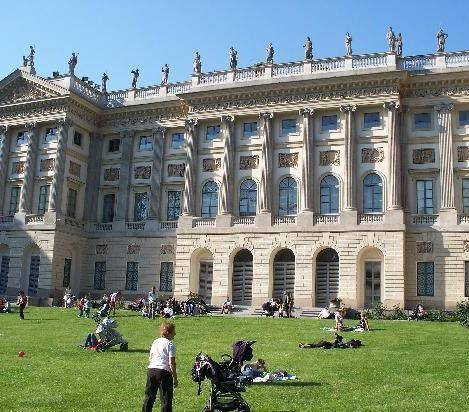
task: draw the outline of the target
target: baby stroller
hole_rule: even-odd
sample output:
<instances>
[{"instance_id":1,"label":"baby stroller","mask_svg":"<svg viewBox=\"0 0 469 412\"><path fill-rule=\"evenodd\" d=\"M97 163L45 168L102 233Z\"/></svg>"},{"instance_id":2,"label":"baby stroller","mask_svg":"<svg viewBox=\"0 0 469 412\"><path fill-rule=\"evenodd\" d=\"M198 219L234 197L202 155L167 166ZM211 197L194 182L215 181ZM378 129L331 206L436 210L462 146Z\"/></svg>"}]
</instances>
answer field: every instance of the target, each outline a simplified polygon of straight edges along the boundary
<instances>
[{"instance_id":1,"label":"baby stroller","mask_svg":"<svg viewBox=\"0 0 469 412\"><path fill-rule=\"evenodd\" d=\"M123 337L116 329L118 327L118 323L112 318L106 317L99 323L97 327L96 332L99 338L96 348L97 351L104 351L108 349L113 346L120 345L120 350L125 352L128 348L128 343Z\"/></svg>"},{"instance_id":2,"label":"baby stroller","mask_svg":"<svg viewBox=\"0 0 469 412\"><path fill-rule=\"evenodd\" d=\"M233 344L233 356L226 354L222 355L222 361L218 363L206 355L199 353L196 357L192 373L193 380L198 383L198 396L201 392L201 382L207 378L211 381L210 397L205 407L204 412L213 412L218 411L223 412L228 411L249 412L250 408L248 404L239 393L245 391L245 387L246 377L241 374L241 367L243 362L252 359L252 345L256 341L238 341Z\"/></svg>"},{"instance_id":3,"label":"baby stroller","mask_svg":"<svg viewBox=\"0 0 469 412\"><path fill-rule=\"evenodd\" d=\"M108 315L110 310L110 306L107 302L103 304L93 316L93 318L96 322L100 322L101 320L101 318L106 318Z\"/></svg>"}]
</instances>

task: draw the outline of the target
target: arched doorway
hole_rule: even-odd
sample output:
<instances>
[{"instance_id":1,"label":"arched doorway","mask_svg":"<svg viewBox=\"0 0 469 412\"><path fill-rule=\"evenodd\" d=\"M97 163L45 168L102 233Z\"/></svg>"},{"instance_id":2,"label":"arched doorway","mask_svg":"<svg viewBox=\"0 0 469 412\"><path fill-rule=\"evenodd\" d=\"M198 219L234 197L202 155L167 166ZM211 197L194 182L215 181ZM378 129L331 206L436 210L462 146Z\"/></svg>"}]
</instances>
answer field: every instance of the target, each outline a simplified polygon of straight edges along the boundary
<instances>
[{"instance_id":1,"label":"arched doorway","mask_svg":"<svg viewBox=\"0 0 469 412\"><path fill-rule=\"evenodd\" d=\"M339 290L339 257L336 251L331 248L326 248L319 253L316 259L316 306L319 307L328 306L331 299L337 298Z\"/></svg>"},{"instance_id":2,"label":"arched doorway","mask_svg":"<svg viewBox=\"0 0 469 412\"><path fill-rule=\"evenodd\" d=\"M286 291L292 293L294 292L295 270L295 256L293 252L289 249L283 249L276 254L273 267L274 268L273 291L272 297L277 298L283 298L283 292Z\"/></svg>"},{"instance_id":3,"label":"arched doorway","mask_svg":"<svg viewBox=\"0 0 469 412\"><path fill-rule=\"evenodd\" d=\"M234 304L243 305L251 305L252 299L253 264L253 255L249 250L243 249L237 253L234 259L233 264L232 291L232 299Z\"/></svg>"},{"instance_id":4,"label":"arched doorway","mask_svg":"<svg viewBox=\"0 0 469 412\"><path fill-rule=\"evenodd\" d=\"M10 258L9 254L10 254L8 245L0 244L0 294L6 293L8 285L9 270Z\"/></svg>"}]
</instances>

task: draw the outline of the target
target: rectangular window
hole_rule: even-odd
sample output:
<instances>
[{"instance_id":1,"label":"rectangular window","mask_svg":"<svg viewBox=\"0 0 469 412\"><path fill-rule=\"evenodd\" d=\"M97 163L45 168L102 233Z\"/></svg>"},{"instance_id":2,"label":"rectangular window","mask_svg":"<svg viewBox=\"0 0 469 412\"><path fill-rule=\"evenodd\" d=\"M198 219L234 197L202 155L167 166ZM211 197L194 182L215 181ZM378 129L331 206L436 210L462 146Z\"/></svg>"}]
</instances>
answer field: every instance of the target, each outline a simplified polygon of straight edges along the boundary
<instances>
[{"instance_id":1,"label":"rectangular window","mask_svg":"<svg viewBox=\"0 0 469 412\"><path fill-rule=\"evenodd\" d=\"M139 139L139 143L138 150L141 151L152 151L153 149L153 138L150 136L141 136Z\"/></svg>"},{"instance_id":2,"label":"rectangular window","mask_svg":"<svg viewBox=\"0 0 469 412\"><path fill-rule=\"evenodd\" d=\"M108 223L113 221L114 220L115 200L115 194L105 194L103 200L103 220L102 218L103 223Z\"/></svg>"},{"instance_id":3,"label":"rectangular window","mask_svg":"<svg viewBox=\"0 0 469 412\"><path fill-rule=\"evenodd\" d=\"M135 193L135 196L134 201L135 199L134 208L134 221L138 222L139 221L143 221L147 219L148 213L148 206L149 204L148 199L148 195L145 191L144 193Z\"/></svg>"},{"instance_id":4,"label":"rectangular window","mask_svg":"<svg viewBox=\"0 0 469 412\"><path fill-rule=\"evenodd\" d=\"M39 193L38 214L43 214L48 210L50 186L49 185L45 185L40 187Z\"/></svg>"},{"instance_id":5,"label":"rectangular window","mask_svg":"<svg viewBox=\"0 0 469 412\"><path fill-rule=\"evenodd\" d=\"M374 112L370 113L364 113L364 128L369 128L378 127L381 125L380 114L379 112Z\"/></svg>"},{"instance_id":6,"label":"rectangular window","mask_svg":"<svg viewBox=\"0 0 469 412\"><path fill-rule=\"evenodd\" d=\"M111 153L115 152L119 152L120 148L120 139L110 139L108 145L108 152Z\"/></svg>"},{"instance_id":7,"label":"rectangular window","mask_svg":"<svg viewBox=\"0 0 469 412\"><path fill-rule=\"evenodd\" d=\"M184 137L184 133L173 133L171 137L171 148L174 149L180 149L184 147L185 140Z\"/></svg>"},{"instance_id":8,"label":"rectangular window","mask_svg":"<svg viewBox=\"0 0 469 412\"><path fill-rule=\"evenodd\" d=\"M426 129L431 129L431 113L415 113L414 116L414 123L415 129L419 130Z\"/></svg>"},{"instance_id":9,"label":"rectangular window","mask_svg":"<svg viewBox=\"0 0 469 412\"><path fill-rule=\"evenodd\" d=\"M31 256L30 265L29 280L29 284L28 291L29 295L36 295L38 290L39 269L40 267L40 256L36 255L32 255L34 256Z\"/></svg>"},{"instance_id":10,"label":"rectangular window","mask_svg":"<svg viewBox=\"0 0 469 412\"><path fill-rule=\"evenodd\" d=\"M257 122L247 122L249 123L244 123L243 128L243 137L248 137L257 136L258 134L258 129Z\"/></svg>"},{"instance_id":11,"label":"rectangular window","mask_svg":"<svg viewBox=\"0 0 469 412\"><path fill-rule=\"evenodd\" d=\"M69 287L70 285L71 269L72 259L68 258L65 258L64 264L63 275L63 287Z\"/></svg>"},{"instance_id":12,"label":"rectangular window","mask_svg":"<svg viewBox=\"0 0 469 412\"><path fill-rule=\"evenodd\" d=\"M104 290L105 288L106 263L107 262L100 261L99 262L95 262L94 283L94 289L97 290Z\"/></svg>"},{"instance_id":13,"label":"rectangular window","mask_svg":"<svg viewBox=\"0 0 469 412\"><path fill-rule=\"evenodd\" d=\"M325 116L322 116L321 123L321 127L323 131L336 130L338 129L337 115L329 115Z\"/></svg>"},{"instance_id":14,"label":"rectangular window","mask_svg":"<svg viewBox=\"0 0 469 412\"><path fill-rule=\"evenodd\" d=\"M207 127L206 140L211 140L218 139L220 134L220 125L216 125L212 126L209 126Z\"/></svg>"},{"instance_id":15,"label":"rectangular window","mask_svg":"<svg viewBox=\"0 0 469 412\"><path fill-rule=\"evenodd\" d=\"M172 292L173 272L173 262L161 262L160 277L160 291L165 292Z\"/></svg>"},{"instance_id":16,"label":"rectangular window","mask_svg":"<svg viewBox=\"0 0 469 412\"><path fill-rule=\"evenodd\" d=\"M136 291L138 286L138 262L127 262L126 280L125 289L125 290L129 290Z\"/></svg>"},{"instance_id":17,"label":"rectangular window","mask_svg":"<svg viewBox=\"0 0 469 412\"><path fill-rule=\"evenodd\" d=\"M459 114L459 120L460 126L469 126L469 110L465 111L460 111Z\"/></svg>"},{"instance_id":18,"label":"rectangular window","mask_svg":"<svg viewBox=\"0 0 469 412\"><path fill-rule=\"evenodd\" d=\"M469 215L469 179L463 179L462 181L463 201L463 214L468 215Z\"/></svg>"},{"instance_id":19,"label":"rectangular window","mask_svg":"<svg viewBox=\"0 0 469 412\"><path fill-rule=\"evenodd\" d=\"M3 256L1 257L0 276L0 294L2 294L6 293L7 288L8 284L9 268L10 257L8 256Z\"/></svg>"},{"instance_id":20,"label":"rectangular window","mask_svg":"<svg viewBox=\"0 0 469 412\"><path fill-rule=\"evenodd\" d=\"M76 131L74 132L73 143L76 145L81 147L82 145L82 134L80 132Z\"/></svg>"},{"instance_id":21,"label":"rectangular window","mask_svg":"<svg viewBox=\"0 0 469 412\"><path fill-rule=\"evenodd\" d=\"M25 131L20 131L22 132L18 132L16 141L16 145L18 146L27 144L29 133Z\"/></svg>"},{"instance_id":22,"label":"rectangular window","mask_svg":"<svg viewBox=\"0 0 469 412\"><path fill-rule=\"evenodd\" d=\"M465 297L469 297L469 261L465 261Z\"/></svg>"},{"instance_id":23,"label":"rectangular window","mask_svg":"<svg viewBox=\"0 0 469 412\"><path fill-rule=\"evenodd\" d=\"M182 192L180 191L168 191L167 214L167 220L170 221L174 220L178 220L179 217L181 212L181 202Z\"/></svg>"},{"instance_id":24,"label":"rectangular window","mask_svg":"<svg viewBox=\"0 0 469 412\"><path fill-rule=\"evenodd\" d=\"M77 192L76 190L69 188L68 192L67 203L67 216L73 218L77 217L76 216L76 210Z\"/></svg>"},{"instance_id":25,"label":"rectangular window","mask_svg":"<svg viewBox=\"0 0 469 412\"><path fill-rule=\"evenodd\" d=\"M19 187L12 187L11 189L10 198L9 215L11 216L18 212L19 200L21 188Z\"/></svg>"},{"instance_id":26,"label":"rectangular window","mask_svg":"<svg viewBox=\"0 0 469 412\"><path fill-rule=\"evenodd\" d=\"M434 262L417 262L417 296L434 296Z\"/></svg>"},{"instance_id":27,"label":"rectangular window","mask_svg":"<svg viewBox=\"0 0 469 412\"><path fill-rule=\"evenodd\" d=\"M47 143L53 142L57 140L57 128L47 128L46 131L44 138L44 142Z\"/></svg>"},{"instance_id":28,"label":"rectangular window","mask_svg":"<svg viewBox=\"0 0 469 412\"><path fill-rule=\"evenodd\" d=\"M281 125L281 133L283 136L287 135L291 133L296 133L297 131L297 127L296 120L294 119L283 119Z\"/></svg>"},{"instance_id":29,"label":"rectangular window","mask_svg":"<svg viewBox=\"0 0 469 412\"><path fill-rule=\"evenodd\" d=\"M416 185L417 183L417 214L433 214L433 180L417 180Z\"/></svg>"}]
</instances>

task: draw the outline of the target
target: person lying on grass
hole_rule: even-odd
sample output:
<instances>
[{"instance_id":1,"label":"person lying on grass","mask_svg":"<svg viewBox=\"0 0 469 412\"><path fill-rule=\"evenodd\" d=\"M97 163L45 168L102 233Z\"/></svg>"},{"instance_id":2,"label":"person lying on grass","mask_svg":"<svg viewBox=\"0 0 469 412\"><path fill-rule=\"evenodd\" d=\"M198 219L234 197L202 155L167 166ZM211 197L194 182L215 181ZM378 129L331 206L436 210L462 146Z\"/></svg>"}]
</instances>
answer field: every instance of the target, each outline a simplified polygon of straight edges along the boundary
<instances>
[{"instance_id":1,"label":"person lying on grass","mask_svg":"<svg viewBox=\"0 0 469 412\"><path fill-rule=\"evenodd\" d=\"M298 348L322 348L327 349L336 348L340 349L353 348L357 348L363 345L360 340L352 339L347 342L343 342L343 337L335 332L334 334L334 341L330 342L330 341L321 340L317 342L311 343L300 343Z\"/></svg>"}]
</instances>

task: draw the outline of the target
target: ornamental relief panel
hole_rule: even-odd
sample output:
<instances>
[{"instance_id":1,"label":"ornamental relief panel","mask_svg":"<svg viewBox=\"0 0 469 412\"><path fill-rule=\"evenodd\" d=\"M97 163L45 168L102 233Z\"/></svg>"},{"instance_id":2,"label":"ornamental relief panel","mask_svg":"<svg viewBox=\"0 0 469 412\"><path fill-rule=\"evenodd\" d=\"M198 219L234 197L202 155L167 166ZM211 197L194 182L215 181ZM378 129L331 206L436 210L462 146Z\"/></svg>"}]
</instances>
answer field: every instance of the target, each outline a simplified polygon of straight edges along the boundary
<instances>
[{"instance_id":1,"label":"ornamental relief panel","mask_svg":"<svg viewBox=\"0 0 469 412\"><path fill-rule=\"evenodd\" d=\"M323 166L333 165L338 166L340 165L340 151L336 150L330 150L326 151L321 151L320 154L320 165Z\"/></svg>"},{"instance_id":2,"label":"ornamental relief panel","mask_svg":"<svg viewBox=\"0 0 469 412\"><path fill-rule=\"evenodd\" d=\"M140 253L141 246L139 245L133 244L129 244L127 248L127 254L136 254Z\"/></svg>"},{"instance_id":3,"label":"ornamental relief panel","mask_svg":"<svg viewBox=\"0 0 469 412\"><path fill-rule=\"evenodd\" d=\"M206 158L208 159L203 159L203 171L206 172L211 172L219 170L221 167L221 158Z\"/></svg>"},{"instance_id":4,"label":"ornamental relief panel","mask_svg":"<svg viewBox=\"0 0 469 412\"><path fill-rule=\"evenodd\" d=\"M375 163L382 162L384 159L384 150L381 146L377 148L362 148L362 163Z\"/></svg>"},{"instance_id":5,"label":"ornamental relief panel","mask_svg":"<svg viewBox=\"0 0 469 412\"><path fill-rule=\"evenodd\" d=\"M118 168L109 168L104 170L104 181L115 181L119 180L120 176L120 169Z\"/></svg>"},{"instance_id":6,"label":"ornamental relief panel","mask_svg":"<svg viewBox=\"0 0 469 412\"><path fill-rule=\"evenodd\" d=\"M95 249L96 254L107 254L108 250L108 245L97 245L96 244Z\"/></svg>"},{"instance_id":7,"label":"ornamental relief panel","mask_svg":"<svg viewBox=\"0 0 469 412\"><path fill-rule=\"evenodd\" d=\"M69 168L69 174L78 177L80 177L81 173L81 165L72 161L70 161Z\"/></svg>"},{"instance_id":8,"label":"ornamental relief panel","mask_svg":"<svg viewBox=\"0 0 469 412\"><path fill-rule=\"evenodd\" d=\"M24 172L25 166L25 162L23 161L19 161L21 162L13 162L12 167L12 174L23 174Z\"/></svg>"},{"instance_id":9,"label":"ornamental relief panel","mask_svg":"<svg viewBox=\"0 0 469 412\"><path fill-rule=\"evenodd\" d=\"M461 146L457 148L458 163L459 162L464 162L469 161L469 146Z\"/></svg>"},{"instance_id":10,"label":"ornamental relief panel","mask_svg":"<svg viewBox=\"0 0 469 412\"><path fill-rule=\"evenodd\" d=\"M164 255L167 254L174 254L174 246L171 244L162 244L160 248L160 254Z\"/></svg>"},{"instance_id":11,"label":"ornamental relief panel","mask_svg":"<svg viewBox=\"0 0 469 412\"><path fill-rule=\"evenodd\" d=\"M421 242L416 242L416 253L420 254L423 253L432 253L433 251L433 243L430 241L423 241Z\"/></svg>"},{"instance_id":12,"label":"ornamental relief panel","mask_svg":"<svg viewBox=\"0 0 469 412\"><path fill-rule=\"evenodd\" d=\"M435 149L426 148L424 149L417 149L413 150L413 163L415 164L419 164L434 163L435 161Z\"/></svg>"},{"instance_id":13,"label":"ornamental relief panel","mask_svg":"<svg viewBox=\"0 0 469 412\"><path fill-rule=\"evenodd\" d=\"M464 253L469 253L469 240L464 240L463 243L463 249Z\"/></svg>"},{"instance_id":14,"label":"ornamental relief panel","mask_svg":"<svg viewBox=\"0 0 469 412\"><path fill-rule=\"evenodd\" d=\"M179 164L168 164L168 170L167 170L169 178L170 177L184 177L185 171L185 167L186 167L185 163L181 163Z\"/></svg>"},{"instance_id":15,"label":"ornamental relief panel","mask_svg":"<svg viewBox=\"0 0 469 412\"><path fill-rule=\"evenodd\" d=\"M279 153L278 163L278 167L281 168L289 167L296 168L298 167L298 153Z\"/></svg>"},{"instance_id":16,"label":"ornamental relief panel","mask_svg":"<svg viewBox=\"0 0 469 412\"><path fill-rule=\"evenodd\" d=\"M49 159L41 159L40 162L40 172L47 172L51 171L52 172L54 171L55 163L55 159L51 158Z\"/></svg>"},{"instance_id":17,"label":"ornamental relief panel","mask_svg":"<svg viewBox=\"0 0 469 412\"><path fill-rule=\"evenodd\" d=\"M254 155L250 156L240 156L240 170L257 169L257 168L259 164L259 156L257 155Z\"/></svg>"},{"instance_id":18,"label":"ornamental relief panel","mask_svg":"<svg viewBox=\"0 0 469 412\"><path fill-rule=\"evenodd\" d=\"M151 175L151 166L147 165L149 166L136 166L134 169L134 178L137 179L150 179Z\"/></svg>"}]
</instances>

